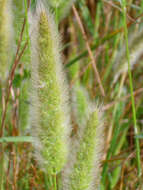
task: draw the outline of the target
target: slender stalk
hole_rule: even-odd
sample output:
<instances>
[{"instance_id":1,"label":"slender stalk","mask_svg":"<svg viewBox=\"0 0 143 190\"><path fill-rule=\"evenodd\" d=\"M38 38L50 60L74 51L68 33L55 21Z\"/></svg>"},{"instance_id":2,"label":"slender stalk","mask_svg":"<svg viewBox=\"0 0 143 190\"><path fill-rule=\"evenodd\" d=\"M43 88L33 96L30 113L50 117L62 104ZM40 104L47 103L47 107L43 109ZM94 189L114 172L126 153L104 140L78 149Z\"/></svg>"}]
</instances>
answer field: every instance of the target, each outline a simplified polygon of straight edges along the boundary
<instances>
[{"instance_id":1,"label":"slender stalk","mask_svg":"<svg viewBox=\"0 0 143 190\"><path fill-rule=\"evenodd\" d=\"M4 175L4 144L0 143L0 190L4 189L3 188L3 183L4 179L3 181ZM2 109L3 111L5 106L4 101L4 89L2 92L2 104L1 102L2 106ZM0 137L2 137L3 133L1 135L0 133Z\"/></svg>"},{"instance_id":2,"label":"slender stalk","mask_svg":"<svg viewBox=\"0 0 143 190\"><path fill-rule=\"evenodd\" d=\"M29 45L30 43L29 30L28 17L28 11L30 3L30 0L24 0L25 7L25 11L26 25L26 32L28 43Z\"/></svg>"},{"instance_id":3,"label":"slender stalk","mask_svg":"<svg viewBox=\"0 0 143 190\"><path fill-rule=\"evenodd\" d=\"M87 36L84 28L82 22L78 13L75 6L72 7L72 8L75 16L77 20L79 26L83 36L83 38L85 41L85 42L89 56L91 60L92 66L96 76L97 81L99 85L100 90L103 97L105 96L105 92L103 87L101 79L96 65L93 54L91 50L91 48L89 44Z\"/></svg>"},{"instance_id":4,"label":"slender stalk","mask_svg":"<svg viewBox=\"0 0 143 190\"><path fill-rule=\"evenodd\" d=\"M54 189L55 190L57 190L57 184L56 175L53 176Z\"/></svg>"},{"instance_id":5,"label":"slender stalk","mask_svg":"<svg viewBox=\"0 0 143 190\"><path fill-rule=\"evenodd\" d=\"M128 69L129 81L131 97L132 108L133 114L133 116L134 130L136 136L138 133L137 122L136 115L135 102L133 92L133 86L131 70L130 60L130 56L128 42L128 31L127 27L126 12L126 0L122 0L122 7L123 15L124 31L126 47L126 53L128 65ZM140 152L140 148L139 139L136 138L135 140L136 150L136 155L138 171L138 175L141 176L141 167Z\"/></svg>"},{"instance_id":6,"label":"slender stalk","mask_svg":"<svg viewBox=\"0 0 143 190\"><path fill-rule=\"evenodd\" d=\"M2 144L0 144L0 151L1 149L0 156L0 190L3 190L3 183L4 179L3 181L4 175L4 145Z\"/></svg>"}]
</instances>

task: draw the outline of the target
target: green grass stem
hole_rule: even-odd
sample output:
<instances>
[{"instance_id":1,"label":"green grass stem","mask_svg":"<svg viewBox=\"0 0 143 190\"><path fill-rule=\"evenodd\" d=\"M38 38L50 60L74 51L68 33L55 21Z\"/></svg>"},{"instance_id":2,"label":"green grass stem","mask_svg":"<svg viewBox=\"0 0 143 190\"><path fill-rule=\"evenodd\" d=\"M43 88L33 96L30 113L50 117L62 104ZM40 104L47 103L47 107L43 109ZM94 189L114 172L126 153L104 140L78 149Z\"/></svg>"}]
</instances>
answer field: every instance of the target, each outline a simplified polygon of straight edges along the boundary
<instances>
[{"instance_id":1,"label":"green grass stem","mask_svg":"<svg viewBox=\"0 0 143 190\"><path fill-rule=\"evenodd\" d=\"M133 86L131 70L130 61L130 56L128 44L128 32L126 16L126 0L122 0L122 5L123 17L124 27L124 31L126 47L126 53L128 64L128 69L129 81L130 87L131 101L132 105L133 117L134 129L135 135L138 135L138 131L136 115L135 102L133 92ZM141 172L141 167L140 152L140 148L139 139L135 139L136 151L136 155L138 171L138 175L141 176L142 170Z\"/></svg>"}]
</instances>

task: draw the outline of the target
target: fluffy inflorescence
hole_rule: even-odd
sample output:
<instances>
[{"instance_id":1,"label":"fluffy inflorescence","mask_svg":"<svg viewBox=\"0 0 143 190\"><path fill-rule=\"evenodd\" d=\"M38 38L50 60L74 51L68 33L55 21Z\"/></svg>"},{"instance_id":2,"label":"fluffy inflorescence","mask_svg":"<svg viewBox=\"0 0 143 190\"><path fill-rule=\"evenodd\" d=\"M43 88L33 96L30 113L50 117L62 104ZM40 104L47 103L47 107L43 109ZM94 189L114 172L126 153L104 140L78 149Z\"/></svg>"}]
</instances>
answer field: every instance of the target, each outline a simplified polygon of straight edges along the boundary
<instances>
[{"instance_id":1,"label":"fluffy inflorescence","mask_svg":"<svg viewBox=\"0 0 143 190\"><path fill-rule=\"evenodd\" d=\"M12 31L9 30L13 29L11 27L11 18L10 11L11 1L9 0L0 0L0 80L2 80L2 81L6 78L6 74L8 67L8 61L10 64L10 59L8 59L8 55L7 57L10 47L11 35L10 35Z\"/></svg>"},{"instance_id":2,"label":"fluffy inflorescence","mask_svg":"<svg viewBox=\"0 0 143 190\"><path fill-rule=\"evenodd\" d=\"M72 161L69 161L69 162L65 168L63 175L64 182L63 187L64 190L85 190L98 189L100 174L100 164L102 160L104 144L104 128L101 111L97 108L94 107L94 111L90 109L89 117L86 125L83 129L79 129L78 136L78 140L76 143L76 138L74 137L73 147L74 149L74 154L71 149L71 157Z\"/></svg>"},{"instance_id":3,"label":"fluffy inflorescence","mask_svg":"<svg viewBox=\"0 0 143 190\"><path fill-rule=\"evenodd\" d=\"M31 110L33 134L35 137L35 155L43 169L50 174L54 174L59 172L63 167L66 161L68 149L69 133L70 126L69 125L69 112L67 108L68 96L68 89L66 83L60 56L59 51L60 50L59 43L59 37L57 36L55 23L54 25L53 21L53 17L49 13L49 11L44 9L40 2L37 6L36 11L31 22L32 24L31 30L32 34L32 71L31 75L32 79L32 94L31 92L32 108Z\"/></svg>"}]
</instances>

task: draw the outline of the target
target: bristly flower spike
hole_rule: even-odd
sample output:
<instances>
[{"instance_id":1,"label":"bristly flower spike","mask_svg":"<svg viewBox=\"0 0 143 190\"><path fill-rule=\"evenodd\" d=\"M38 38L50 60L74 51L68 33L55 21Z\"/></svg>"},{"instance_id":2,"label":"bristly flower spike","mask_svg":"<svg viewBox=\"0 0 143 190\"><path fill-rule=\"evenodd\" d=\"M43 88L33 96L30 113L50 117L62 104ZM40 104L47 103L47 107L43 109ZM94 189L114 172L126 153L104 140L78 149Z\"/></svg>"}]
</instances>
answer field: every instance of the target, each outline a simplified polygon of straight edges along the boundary
<instances>
[{"instance_id":1,"label":"bristly flower spike","mask_svg":"<svg viewBox=\"0 0 143 190\"><path fill-rule=\"evenodd\" d=\"M76 143L76 137L74 137L73 142L73 146L71 149L70 161L69 162L66 166L63 172L63 189L66 190L90 190L92 189L97 190L99 185L100 175L100 167L103 156L104 146L105 142L104 139L104 124L102 112L98 107L93 107L89 112L87 123L84 127L84 129L80 128L78 132L78 139Z\"/></svg>"},{"instance_id":2,"label":"bristly flower spike","mask_svg":"<svg viewBox=\"0 0 143 190\"><path fill-rule=\"evenodd\" d=\"M32 59L32 66L31 73L32 81L31 104L32 104L31 113L32 133L35 137L35 141L34 145L35 149L35 156L39 163L41 168L42 168L49 174L55 174L61 171L61 170L65 164L68 152L68 144L69 140L70 128L68 104L68 90L66 82L65 74L63 70L63 66L61 61L61 57L59 53L60 48L59 45L59 37L57 33L57 28L54 22L52 15L50 15L49 10L45 9L42 3L38 2L35 13L33 14L30 22L31 26L31 31Z\"/></svg>"}]
</instances>

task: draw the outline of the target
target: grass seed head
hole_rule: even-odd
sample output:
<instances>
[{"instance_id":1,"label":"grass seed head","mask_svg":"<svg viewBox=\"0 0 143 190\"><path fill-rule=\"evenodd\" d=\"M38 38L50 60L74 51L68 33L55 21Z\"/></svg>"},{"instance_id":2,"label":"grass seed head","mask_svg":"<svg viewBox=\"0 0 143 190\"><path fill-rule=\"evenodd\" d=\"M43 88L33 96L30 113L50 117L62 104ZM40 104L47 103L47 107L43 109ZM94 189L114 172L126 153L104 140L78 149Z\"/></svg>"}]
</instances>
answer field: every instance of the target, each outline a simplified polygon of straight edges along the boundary
<instances>
[{"instance_id":1,"label":"grass seed head","mask_svg":"<svg viewBox=\"0 0 143 190\"><path fill-rule=\"evenodd\" d=\"M105 145L104 138L104 124L102 112L98 107L90 108L90 109L86 125L81 129L79 129L78 134L78 139L74 136L73 142L73 146L71 152L72 161L69 161L63 172L63 189L66 190L81 190L98 189L100 177L100 167L103 155L104 143Z\"/></svg>"},{"instance_id":2,"label":"grass seed head","mask_svg":"<svg viewBox=\"0 0 143 190\"><path fill-rule=\"evenodd\" d=\"M51 14L43 6L40 2L37 6L36 12L33 16L31 30L33 34L31 39L32 45L32 94L31 92L32 107L31 112L33 133L36 138L35 151L35 155L39 162L42 168L46 170L50 174L54 174L59 172L63 167L66 161L68 150L69 133L70 129L69 118L69 112L67 107L68 101L68 90L66 82L65 73L64 73L60 55L59 37L56 31L57 29L54 23L54 20Z\"/></svg>"}]
</instances>

